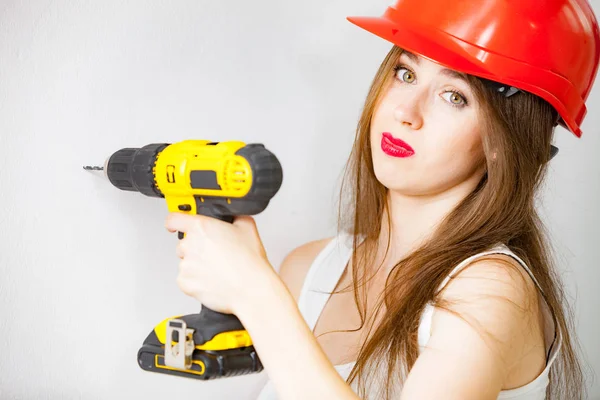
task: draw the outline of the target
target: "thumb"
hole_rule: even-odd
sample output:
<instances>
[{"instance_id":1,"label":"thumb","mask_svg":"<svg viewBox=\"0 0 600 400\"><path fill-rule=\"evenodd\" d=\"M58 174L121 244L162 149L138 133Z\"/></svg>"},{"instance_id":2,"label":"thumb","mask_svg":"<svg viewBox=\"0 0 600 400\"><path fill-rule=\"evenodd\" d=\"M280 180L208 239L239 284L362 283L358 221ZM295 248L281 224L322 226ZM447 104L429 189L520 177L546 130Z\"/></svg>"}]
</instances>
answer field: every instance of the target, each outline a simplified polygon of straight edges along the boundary
<instances>
[{"instance_id":1,"label":"thumb","mask_svg":"<svg viewBox=\"0 0 600 400\"><path fill-rule=\"evenodd\" d=\"M252 216L239 216L234 219L233 224L238 227L253 239L258 247L262 255L266 257L266 251L263 244L259 234L257 226L255 220Z\"/></svg>"},{"instance_id":2,"label":"thumb","mask_svg":"<svg viewBox=\"0 0 600 400\"><path fill-rule=\"evenodd\" d=\"M247 232L252 232L256 234L258 234L256 223L253 217L251 216L236 216L234 219L233 224L243 230Z\"/></svg>"}]
</instances>

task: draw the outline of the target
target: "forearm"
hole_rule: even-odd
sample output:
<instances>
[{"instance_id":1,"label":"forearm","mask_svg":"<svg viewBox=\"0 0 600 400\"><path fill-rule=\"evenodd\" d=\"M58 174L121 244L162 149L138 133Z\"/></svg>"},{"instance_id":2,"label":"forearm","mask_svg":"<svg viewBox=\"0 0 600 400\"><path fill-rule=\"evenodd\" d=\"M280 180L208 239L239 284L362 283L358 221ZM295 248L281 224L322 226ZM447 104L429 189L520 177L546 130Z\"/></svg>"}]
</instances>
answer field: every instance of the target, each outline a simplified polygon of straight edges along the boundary
<instances>
[{"instance_id":1,"label":"forearm","mask_svg":"<svg viewBox=\"0 0 600 400\"><path fill-rule=\"evenodd\" d=\"M237 315L250 335L261 361L281 400L304 399L359 399L356 395L340 376L324 353L301 315L291 294L277 275L273 273L265 276L258 288L253 291L252 300L240 305Z\"/></svg>"}]
</instances>

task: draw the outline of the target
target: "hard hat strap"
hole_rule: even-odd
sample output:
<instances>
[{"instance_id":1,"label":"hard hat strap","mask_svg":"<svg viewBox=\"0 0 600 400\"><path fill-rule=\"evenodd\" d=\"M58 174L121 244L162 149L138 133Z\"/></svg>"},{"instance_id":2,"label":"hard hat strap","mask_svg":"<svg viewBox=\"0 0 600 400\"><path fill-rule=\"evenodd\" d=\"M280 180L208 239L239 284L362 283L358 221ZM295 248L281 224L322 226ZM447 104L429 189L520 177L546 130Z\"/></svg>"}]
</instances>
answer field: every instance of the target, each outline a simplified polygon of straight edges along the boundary
<instances>
[{"instance_id":1,"label":"hard hat strap","mask_svg":"<svg viewBox=\"0 0 600 400\"><path fill-rule=\"evenodd\" d=\"M504 84L494 81L482 78L480 78L484 83L485 84L490 87L497 92L503 95L507 98L521 91L520 89Z\"/></svg>"}]
</instances>

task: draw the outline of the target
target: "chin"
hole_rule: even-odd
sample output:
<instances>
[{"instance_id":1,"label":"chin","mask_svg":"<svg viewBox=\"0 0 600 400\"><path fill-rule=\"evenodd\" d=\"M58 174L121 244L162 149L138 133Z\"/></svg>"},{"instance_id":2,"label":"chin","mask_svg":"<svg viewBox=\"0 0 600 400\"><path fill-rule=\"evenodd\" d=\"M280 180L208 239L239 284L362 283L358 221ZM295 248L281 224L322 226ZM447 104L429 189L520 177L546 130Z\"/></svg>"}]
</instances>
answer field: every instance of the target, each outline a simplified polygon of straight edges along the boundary
<instances>
[{"instance_id":1,"label":"chin","mask_svg":"<svg viewBox=\"0 0 600 400\"><path fill-rule=\"evenodd\" d=\"M420 195L427 192L432 188L422 185L431 182L426 182L415 173L409 173L409 171L397 166L387 166L387 168L380 165L376 165L374 171L376 179L385 187L389 190L406 195Z\"/></svg>"},{"instance_id":2,"label":"chin","mask_svg":"<svg viewBox=\"0 0 600 400\"><path fill-rule=\"evenodd\" d=\"M411 195L419 194L418 190L419 188L409 185L404 182L391 181L389 182L379 182L389 190L400 194Z\"/></svg>"},{"instance_id":3,"label":"chin","mask_svg":"<svg viewBox=\"0 0 600 400\"><path fill-rule=\"evenodd\" d=\"M401 191L410 190L414 185L413 183L406 179L406 177L402 177L402 174L397 171L393 174L389 173L381 173L376 170L375 175L378 181L385 187L390 190Z\"/></svg>"},{"instance_id":4,"label":"chin","mask_svg":"<svg viewBox=\"0 0 600 400\"><path fill-rule=\"evenodd\" d=\"M398 158L392 158L386 155L380 150L378 154L374 155L373 164L374 173L379 181L383 182L405 180L410 170L414 170L415 164L410 167L404 162L404 159Z\"/></svg>"}]
</instances>

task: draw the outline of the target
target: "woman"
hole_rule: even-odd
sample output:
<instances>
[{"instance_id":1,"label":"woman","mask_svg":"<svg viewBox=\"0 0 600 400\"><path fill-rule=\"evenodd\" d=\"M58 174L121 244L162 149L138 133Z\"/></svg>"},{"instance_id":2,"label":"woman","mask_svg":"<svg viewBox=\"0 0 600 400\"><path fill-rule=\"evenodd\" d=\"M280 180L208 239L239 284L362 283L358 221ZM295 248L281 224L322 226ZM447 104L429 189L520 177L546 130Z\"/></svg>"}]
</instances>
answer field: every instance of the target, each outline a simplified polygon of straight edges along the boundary
<instances>
[{"instance_id":1,"label":"woman","mask_svg":"<svg viewBox=\"0 0 600 400\"><path fill-rule=\"evenodd\" d=\"M597 71L600 42L597 22L589 5L582 0L557 0L540 5L538 0L443 2L439 0L400 0L380 18L356 17L348 20L394 44L377 73L368 94L345 178L351 183L348 202L340 202L340 232L336 237L308 243L288 254L277 275L269 263L252 218L238 218L233 225L197 216L169 214L167 229L189 233L176 249L181 261L178 282L182 290L213 309L236 314L250 334L270 379L259 399L353 399L360 398L441 399L578 399L583 397L583 384L562 287L554 272L542 226L534 207L535 195L552 156L552 135L558 123L580 137L586 101Z\"/></svg>"}]
</instances>

